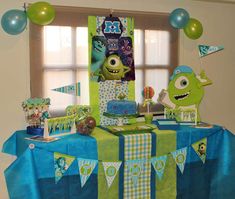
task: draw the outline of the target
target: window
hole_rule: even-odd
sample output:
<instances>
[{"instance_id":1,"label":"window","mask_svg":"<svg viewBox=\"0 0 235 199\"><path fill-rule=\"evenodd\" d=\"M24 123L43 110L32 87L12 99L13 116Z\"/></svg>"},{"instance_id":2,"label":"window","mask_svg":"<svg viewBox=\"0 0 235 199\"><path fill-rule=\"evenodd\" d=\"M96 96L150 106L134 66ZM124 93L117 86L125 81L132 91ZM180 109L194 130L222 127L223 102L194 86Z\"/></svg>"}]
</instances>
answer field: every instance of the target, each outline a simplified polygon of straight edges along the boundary
<instances>
[{"instance_id":1,"label":"window","mask_svg":"<svg viewBox=\"0 0 235 199\"><path fill-rule=\"evenodd\" d=\"M31 93L32 97L50 97L52 104L50 108L53 113L60 113L64 110L66 106L73 104L89 104L88 66L88 36L87 19L89 15L94 15L105 16L109 15L109 10L99 9L87 9L67 7L59 7L55 6L56 10L56 18L53 23L47 26L38 26L30 23L30 37ZM130 12L124 13L120 11L115 11L114 16L127 16L134 17L135 22L134 41L134 50L136 73L136 101L141 104L143 100L142 93L144 86L152 86L155 91L154 101L156 102L158 94L162 89L168 86L169 76L177 65L178 59L178 31L170 26L168 22L168 16L164 14L152 13L144 13ZM61 94L52 90L52 89L76 83L77 82L82 82L81 87L81 97L74 96L65 94Z\"/></svg>"}]
</instances>

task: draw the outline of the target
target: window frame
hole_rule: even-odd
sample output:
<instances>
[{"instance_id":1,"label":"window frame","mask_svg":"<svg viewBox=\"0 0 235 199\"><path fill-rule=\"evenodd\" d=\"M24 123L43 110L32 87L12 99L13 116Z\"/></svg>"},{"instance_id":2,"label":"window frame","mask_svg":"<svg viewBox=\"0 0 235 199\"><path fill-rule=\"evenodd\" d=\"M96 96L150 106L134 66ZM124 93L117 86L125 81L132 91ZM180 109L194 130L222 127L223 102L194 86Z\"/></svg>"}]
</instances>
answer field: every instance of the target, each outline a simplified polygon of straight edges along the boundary
<instances>
[{"instance_id":1,"label":"window frame","mask_svg":"<svg viewBox=\"0 0 235 199\"><path fill-rule=\"evenodd\" d=\"M58 6L53 6L56 11L56 16L54 20L50 25L60 26L83 27L87 27L88 19L88 15L109 16L111 12L113 16L133 17L135 21L135 29L148 30L164 30L170 32L170 46L169 51L170 57L169 59L170 61L168 66L163 66L157 65L156 67L151 65L152 66L145 65L136 67L136 69L144 71L148 69L167 69L169 78L173 72L174 68L178 65L178 50L179 34L179 30L174 28L168 23L169 13L147 12L120 10L101 9L95 8L82 8L78 7ZM43 70L47 70L41 66L43 66L42 59L43 61L43 26L36 25L30 22L29 27L30 28L29 33L30 41L29 39L30 55L30 85L31 97L43 97ZM159 108L159 104L152 109L155 113ZM143 86L145 80L143 76ZM144 109L141 109L141 112L144 112ZM76 66L73 70L77 70ZM144 56L144 62L145 60L145 54Z\"/></svg>"}]
</instances>

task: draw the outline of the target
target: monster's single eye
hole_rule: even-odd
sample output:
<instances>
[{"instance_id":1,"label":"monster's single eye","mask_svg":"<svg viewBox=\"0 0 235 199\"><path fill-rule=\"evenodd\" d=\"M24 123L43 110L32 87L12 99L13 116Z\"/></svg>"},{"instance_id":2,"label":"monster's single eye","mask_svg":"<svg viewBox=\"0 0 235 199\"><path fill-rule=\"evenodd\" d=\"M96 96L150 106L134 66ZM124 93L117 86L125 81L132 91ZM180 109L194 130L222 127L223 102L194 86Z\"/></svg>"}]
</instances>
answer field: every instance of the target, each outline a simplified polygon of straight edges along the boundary
<instances>
[{"instance_id":1,"label":"monster's single eye","mask_svg":"<svg viewBox=\"0 0 235 199\"><path fill-rule=\"evenodd\" d=\"M115 67L119 66L120 62L120 60L118 58L114 57L113 57L108 60L108 64L113 67Z\"/></svg>"},{"instance_id":2,"label":"monster's single eye","mask_svg":"<svg viewBox=\"0 0 235 199\"><path fill-rule=\"evenodd\" d=\"M182 89L186 88L189 84L189 82L188 78L184 76L180 76L175 82L175 87L178 89Z\"/></svg>"}]
</instances>

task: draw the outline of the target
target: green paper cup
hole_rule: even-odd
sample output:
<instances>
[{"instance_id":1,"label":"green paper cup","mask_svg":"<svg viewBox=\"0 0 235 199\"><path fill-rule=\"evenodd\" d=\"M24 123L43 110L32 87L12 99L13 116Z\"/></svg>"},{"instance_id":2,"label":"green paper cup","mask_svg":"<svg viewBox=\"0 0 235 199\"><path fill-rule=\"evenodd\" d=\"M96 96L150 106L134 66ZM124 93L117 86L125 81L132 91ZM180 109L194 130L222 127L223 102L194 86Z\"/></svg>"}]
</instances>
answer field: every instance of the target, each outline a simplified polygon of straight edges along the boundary
<instances>
[{"instance_id":1,"label":"green paper cup","mask_svg":"<svg viewBox=\"0 0 235 199\"><path fill-rule=\"evenodd\" d=\"M147 124L151 124L153 120L153 114L151 113L147 114L145 114L144 118L145 116L145 123Z\"/></svg>"}]
</instances>

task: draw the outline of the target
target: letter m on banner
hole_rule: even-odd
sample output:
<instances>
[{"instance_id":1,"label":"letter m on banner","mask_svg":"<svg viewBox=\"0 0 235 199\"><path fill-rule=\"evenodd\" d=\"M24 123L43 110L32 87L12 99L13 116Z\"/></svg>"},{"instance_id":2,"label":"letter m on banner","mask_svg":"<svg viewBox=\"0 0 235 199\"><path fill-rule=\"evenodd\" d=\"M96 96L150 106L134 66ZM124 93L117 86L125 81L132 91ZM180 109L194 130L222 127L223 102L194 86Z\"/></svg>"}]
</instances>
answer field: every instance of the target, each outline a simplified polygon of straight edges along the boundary
<instances>
[{"instance_id":1,"label":"letter m on banner","mask_svg":"<svg viewBox=\"0 0 235 199\"><path fill-rule=\"evenodd\" d=\"M119 34L121 33L120 24L120 22L118 21L105 21L105 26L104 33L108 33Z\"/></svg>"}]
</instances>

